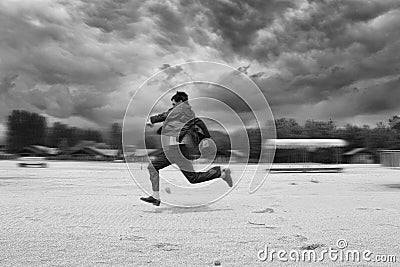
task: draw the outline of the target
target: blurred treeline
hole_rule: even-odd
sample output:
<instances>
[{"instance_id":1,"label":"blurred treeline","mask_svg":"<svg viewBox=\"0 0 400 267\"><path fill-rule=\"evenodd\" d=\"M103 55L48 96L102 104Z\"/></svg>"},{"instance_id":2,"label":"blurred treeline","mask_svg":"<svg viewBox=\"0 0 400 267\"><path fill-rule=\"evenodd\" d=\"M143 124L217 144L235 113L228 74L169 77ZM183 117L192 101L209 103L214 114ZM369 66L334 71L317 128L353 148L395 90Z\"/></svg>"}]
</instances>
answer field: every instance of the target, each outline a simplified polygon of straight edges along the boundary
<instances>
[{"instance_id":1,"label":"blurred treeline","mask_svg":"<svg viewBox=\"0 0 400 267\"><path fill-rule=\"evenodd\" d=\"M56 121L52 126L48 126L46 118L36 113L32 113L22 110L15 110L7 117L7 150L11 153L15 153L26 146L33 145L41 145L51 147L56 147L62 150L76 145L83 141L94 141L98 143L102 142L107 144L109 148L118 149L122 149L122 132L121 125L117 123L112 123L108 129L102 132L98 130L73 127L67 125ZM344 150L348 151L354 148L366 148L377 156L380 149L400 149L400 134L388 125L382 122L377 123L376 126L372 127L365 125L363 127L348 124L343 127L338 127L332 120L326 121L318 121L310 120L306 121L304 125L300 125L295 119L289 118L280 118L275 121L277 138L288 138L293 139L300 138L329 139L333 138L346 140L349 144ZM211 131L212 137L217 145L219 151L228 155L230 150L240 148L235 142L240 139L234 134L230 137L226 132ZM261 140L260 129L246 129L246 131L250 145L250 159L258 159L261 149ZM337 152L328 149L321 149L318 151L311 151L310 158L318 158L320 162L328 162L332 161L332 154ZM295 161L293 151L286 150L276 151L275 162L286 162ZM158 141L156 136L148 136L146 142L148 148L158 147ZM304 155L300 153L298 157L303 157ZM232 140L235 144L230 144Z\"/></svg>"},{"instance_id":2,"label":"blurred treeline","mask_svg":"<svg viewBox=\"0 0 400 267\"><path fill-rule=\"evenodd\" d=\"M122 146L121 138L122 134L121 126L117 123L113 123L108 131L104 132L88 128L84 129L76 127L71 127L65 124L56 121L52 126L48 126L46 118L36 113L32 113L22 110L13 110L11 114L7 118L7 134L6 145L8 153L16 153L25 147L31 145L40 145L50 147L59 148L62 150L78 145L81 141L94 141L98 143L105 142L109 148L120 149Z\"/></svg>"},{"instance_id":3,"label":"blurred treeline","mask_svg":"<svg viewBox=\"0 0 400 267\"><path fill-rule=\"evenodd\" d=\"M346 140L349 144L347 150L364 147L370 150L385 149L400 149L400 134L395 130L390 128L390 126L382 122L377 123L375 127L371 127L367 125L361 127L359 126L348 124L343 127L337 127L335 123L331 120L327 121L319 121L309 120L303 125L298 124L295 119L282 118L275 121L276 125L277 138L302 138L325 139L329 139L333 138Z\"/></svg>"}]
</instances>

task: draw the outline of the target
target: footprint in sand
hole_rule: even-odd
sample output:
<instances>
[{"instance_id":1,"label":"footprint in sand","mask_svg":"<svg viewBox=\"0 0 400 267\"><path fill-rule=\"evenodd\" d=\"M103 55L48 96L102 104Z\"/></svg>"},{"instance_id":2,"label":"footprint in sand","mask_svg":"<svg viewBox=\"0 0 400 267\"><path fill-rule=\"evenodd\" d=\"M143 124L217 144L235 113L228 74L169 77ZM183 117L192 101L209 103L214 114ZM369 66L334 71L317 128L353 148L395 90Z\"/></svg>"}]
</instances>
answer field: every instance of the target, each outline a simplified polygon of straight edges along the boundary
<instances>
[{"instance_id":1,"label":"footprint in sand","mask_svg":"<svg viewBox=\"0 0 400 267\"><path fill-rule=\"evenodd\" d=\"M266 223L261 223L249 221L248 222L249 225L262 226L260 227L256 227L259 228L264 228L271 229L275 229L278 227L274 226L271 226L264 224Z\"/></svg>"},{"instance_id":2,"label":"footprint in sand","mask_svg":"<svg viewBox=\"0 0 400 267\"><path fill-rule=\"evenodd\" d=\"M276 221L280 223L281 224L287 221L286 220L284 217L279 217L275 219L277 220Z\"/></svg>"},{"instance_id":3,"label":"footprint in sand","mask_svg":"<svg viewBox=\"0 0 400 267\"><path fill-rule=\"evenodd\" d=\"M300 234L294 234L296 235L288 236L283 236L277 239L280 241L287 242L293 243L291 242L305 242L309 239L307 237Z\"/></svg>"},{"instance_id":4,"label":"footprint in sand","mask_svg":"<svg viewBox=\"0 0 400 267\"><path fill-rule=\"evenodd\" d=\"M146 239L145 237L139 236L134 236L136 235L130 236L120 235L120 240L135 241L145 241Z\"/></svg>"},{"instance_id":5,"label":"footprint in sand","mask_svg":"<svg viewBox=\"0 0 400 267\"><path fill-rule=\"evenodd\" d=\"M298 225L297 225L293 225L291 226L300 230L304 229L300 226Z\"/></svg>"},{"instance_id":6,"label":"footprint in sand","mask_svg":"<svg viewBox=\"0 0 400 267\"><path fill-rule=\"evenodd\" d=\"M178 245L167 243L158 243L152 246L156 246L154 247L161 249L165 251L168 251L179 250Z\"/></svg>"},{"instance_id":7,"label":"footprint in sand","mask_svg":"<svg viewBox=\"0 0 400 267\"><path fill-rule=\"evenodd\" d=\"M302 242L304 242L308 240L308 238L302 235L298 234L294 235L294 237L295 237L297 241Z\"/></svg>"},{"instance_id":8,"label":"footprint in sand","mask_svg":"<svg viewBox=\"0 0 400 267\"><path fill-rule=\"evenodd\" d=\"M370 208L364 207L360 207L355 209L360 210L376 210L380 211L381 210L385 210L381 208Z\"/></svg>"},{"instance_id":9,"label":"footprint in sand","mask_svg":"<svg viewBox=\"0 0 400 267\"><path fill-rule=\"evenodd\" d=\"M324 244L316 243L315 244L311 244L300 247L301 250L314 250L318 248L326 246Z\"/></svg>"},{"instance_id":10,"label":"footprint in sand","mask_svg":"<svg viewBox=\"0 0 400 267\"><path fill-rule=\"evenodd\" d=\"M270 208L265 208L267 209L256 211L251 212L253 213L274 213L274 209Z\"/></svg>"}]
</instances>

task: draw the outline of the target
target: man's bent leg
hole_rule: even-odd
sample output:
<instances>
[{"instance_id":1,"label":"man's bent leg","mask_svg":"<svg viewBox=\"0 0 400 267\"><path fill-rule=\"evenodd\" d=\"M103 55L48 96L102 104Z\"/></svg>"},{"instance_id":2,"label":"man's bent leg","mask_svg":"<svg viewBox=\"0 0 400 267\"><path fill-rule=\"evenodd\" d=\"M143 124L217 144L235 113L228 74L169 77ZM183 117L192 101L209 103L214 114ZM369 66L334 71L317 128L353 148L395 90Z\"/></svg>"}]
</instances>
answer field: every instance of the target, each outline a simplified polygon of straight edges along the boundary
<instances>
[{"instance_id":1,"label":"man's bent leg","mask_svg":"<svg viewBox=\"0 0 400 267\"><path fill-rule=\"evenodd\" d=\"M171 164L169 160L167 158L165 154L163 149L161 149L154 155L154 159L149 163L148 168L149 173L153 191L159 191L159 170L163 169Z\"/></svg>"},{"instance_id":2,"label":"man's bent leg","mask_svg":"<svg viewBox=\"0 0 400 267\"><path fill-rule=\"evenodd\" d=\"M150 177L150 179L152 186L152 190L158 192L159 190L159 171L151 164L153 163L149 163L148 168L149 173Z\"/></svg>"},{"instance_id":3,"label":"man's bent leg","mask_svg":"<svg viewBox=\"0 0 400 267\"><path fill-rule=\"evenodd\" d=\"M166 167L170 165L170 163L167 158L166 158L163 150L158 151L155 155L155 159L150 162L148 166L148 170L150 175L150 180L152 184L152 188L153 192L152 196L147 197L145 198L141 198L141 200L152 204L158 206L160 205L159 184L159 170Z\"/></svg>"}]
</instances>

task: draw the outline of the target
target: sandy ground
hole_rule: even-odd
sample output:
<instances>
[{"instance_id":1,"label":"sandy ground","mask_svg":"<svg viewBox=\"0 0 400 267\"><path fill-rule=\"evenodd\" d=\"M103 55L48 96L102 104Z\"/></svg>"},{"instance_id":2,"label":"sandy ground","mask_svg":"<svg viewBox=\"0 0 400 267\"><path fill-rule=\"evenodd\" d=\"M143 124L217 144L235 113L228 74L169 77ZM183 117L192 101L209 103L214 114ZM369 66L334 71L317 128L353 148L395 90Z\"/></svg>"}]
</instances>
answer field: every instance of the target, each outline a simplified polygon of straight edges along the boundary
<instances>
[{"instance_id":1,"label":"sandy ground","mask_svg":"<svg viewBox=\"0 0 400 267\"><path fill-rule=\"evenodd\" d=\"M260 261L256 254L267 245L269 249L302 251L306 248L316 248L317 252L330 247L335 248L337 240L344 239L348 244L347 250L369 250L374 254L397 255L397 264L337 261L324 260L324 265L341 266L398 266L400 261L400 170L381 167L377 165L367 166L346 166L343 173L272 173L259 191L251 196L247 192L249 181L248 176L227 196L221 200L205 207L184 209L162 205L158 208L140 201L138 197L146 195L134 184L124 163L81 162L48 162L48 168L19 168L16 161L0 161L0 266L82 266L105 265L128 266L275 266L310 266L310 263L272 261ZM146 169L139 166L133 171L143 179L147 179ZM233 174L238 173L244 166L235 165ZM169 197L163 190L162 197ZM320 261L312 266L321 266Z\"/></svg>"}]
</instances>

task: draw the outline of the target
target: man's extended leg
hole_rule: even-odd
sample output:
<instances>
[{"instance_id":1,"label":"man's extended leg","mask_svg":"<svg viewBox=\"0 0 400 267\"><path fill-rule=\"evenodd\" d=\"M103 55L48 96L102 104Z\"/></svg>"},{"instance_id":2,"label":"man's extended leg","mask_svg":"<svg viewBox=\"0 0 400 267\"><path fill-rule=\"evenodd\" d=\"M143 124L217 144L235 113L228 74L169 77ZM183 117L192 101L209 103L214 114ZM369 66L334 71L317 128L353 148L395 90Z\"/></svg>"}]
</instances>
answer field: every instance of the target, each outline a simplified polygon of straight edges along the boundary
<instances>
[{"instance_id":1,"label":"man's extended leg","mask_svg":"<svg viewBox=\"0 0 400 267\"><path fill-rule=\"evenodd\" d=\"M230 170L229 168L223 169L222 170L220 166L215 166L217 167L210 168L208 171L204 172L194 172L181 170L190 183L194 184L209 181L218 178L220 178L227 182L228 186L231 187L233 186L233 181L230 174Z\"/></svg>"},{"instance_id":2,"label":"man's extended leg","mask_svg":"<svg viewBox=\"0 0 400 267\"><path fill-rule=\"evenodd\" d=\"M190 183L194 184L196 183L200 183L212 180L217 178L221 178L228 183L229 187L233 187L233 182L231 178L229 169L222 169L218 166L211 168L207 171L203 172L195 172L191 161L187 159L190 158L190 152L187 146L183 145L180 145L180 154L185 158L173 161L176 163Z\"/></svg>"}]
</instances>

